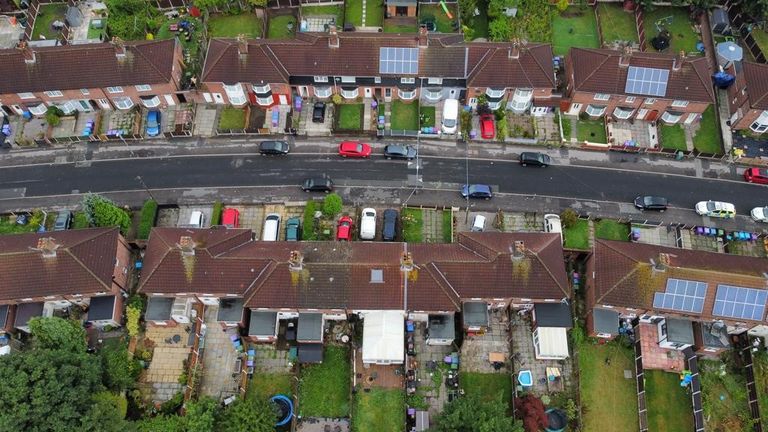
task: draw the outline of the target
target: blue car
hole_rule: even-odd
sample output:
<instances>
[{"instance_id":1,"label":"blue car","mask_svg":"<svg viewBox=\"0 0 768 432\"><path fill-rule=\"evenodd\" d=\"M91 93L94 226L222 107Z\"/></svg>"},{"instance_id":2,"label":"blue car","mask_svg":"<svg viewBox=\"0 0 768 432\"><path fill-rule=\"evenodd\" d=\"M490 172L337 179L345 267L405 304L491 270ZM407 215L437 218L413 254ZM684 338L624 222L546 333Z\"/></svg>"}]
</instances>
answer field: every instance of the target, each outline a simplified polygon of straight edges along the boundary
<instances>
[{"instance_id":1,"label":"blue car","mask_svg":"<svg viewBox=\"0 0 768 432\"><path fill-rule=\"evenodd\" d=\"M492 191L490 185L480 184L471 184L469 185L463 185L461 191L461 196L464 198L470 197L469 198L483 199L488 200L492 198Z\"/></svg>"},{"instance_id":2,"label":"blue car","mask_svg":"<svg viewBox=\"0 0 768 432\"><path fill-rule=\"evenodd\" d=\"M146 132L147 136L152 137L160 135L160 111L153 110L148 112L146 120Z\"/></svg>"}]
</instances>

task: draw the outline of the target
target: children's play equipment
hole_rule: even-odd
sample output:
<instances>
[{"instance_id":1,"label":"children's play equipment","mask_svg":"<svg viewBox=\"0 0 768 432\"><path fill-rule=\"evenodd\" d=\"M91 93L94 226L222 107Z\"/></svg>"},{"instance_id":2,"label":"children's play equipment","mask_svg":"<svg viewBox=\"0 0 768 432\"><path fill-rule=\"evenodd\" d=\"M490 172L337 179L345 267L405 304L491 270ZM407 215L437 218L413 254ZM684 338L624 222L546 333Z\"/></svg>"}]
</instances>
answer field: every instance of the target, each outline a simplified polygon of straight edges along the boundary
<instances>
[{"instance_id":1,"label":"children's play equipment","mask_svg":"<svg viewBox=\"0 0 768 432\"><path fill-rule=\"evenodd\" d=\"M682 370L680 374L680 379L681 381L679 386L684 387L689 386L692 380L692 374L690 370Z\"/></svg>"},{"instance_id":2,"label":"children's play equipment","mask_svg":"<svg viewBox=\"0 0 768 432\"><path fill-rule=\"evenodd\" d=\"M449 19L453 19L453 17L448 8L444 0L440 0L440 4L445 13Z\"/></svg>"}]
</instances>

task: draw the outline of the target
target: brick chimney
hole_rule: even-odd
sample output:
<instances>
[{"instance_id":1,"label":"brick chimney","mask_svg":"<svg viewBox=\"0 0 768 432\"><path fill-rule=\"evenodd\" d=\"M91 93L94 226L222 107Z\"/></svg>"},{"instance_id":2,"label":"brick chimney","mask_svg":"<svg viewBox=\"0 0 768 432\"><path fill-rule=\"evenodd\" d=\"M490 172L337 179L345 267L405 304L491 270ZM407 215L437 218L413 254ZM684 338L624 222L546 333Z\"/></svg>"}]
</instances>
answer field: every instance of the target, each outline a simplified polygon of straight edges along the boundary
<instances>
[{"instance_id":1,"label":"brick chimney","mask_svg":"<svg viewBox=\"0 0 768 432\"><path fill-rule=\"evenodd\" d=\"M632 54L632 50L631 47L627 46L626 48L625 46L620 57L619 64L620 67L629 67Z\"/></svg>"},{"instance_id":2,"label":"brick chimney","mask_svg":"<svg viewBox=\"0 0 768 432\"><path fill-rule=\"evenodd\" d=\"M181 236L177 247L181 250L182 256L195 256L195 243L191 236Z\"/></svg>"},{"instance_id":3,"label":"brick chimney","mask_svg":"<svg viewBox=\"0 0 768 432\"><path fill-rule=\"evenodd\" d=\"M426 27L427 26L421 26L419 27L418 38L418 47L420 48L424 48L428 47L428 31Z\"/></svg>"},{"instance_id":4,"label":"brick chimney","mask_svg":"<svg viewBox=\"0 0 768 432\"><path fill-rule=\"evenodd\" d=\"M329 47L333 48L337 48L340 46L340 42L339 37L336 26L332 24L329 27Z\"/></svg>"},{"instance_id":5,"label":"brick chimney","mask_svg":"<svg viewBox=\"0 0 768 432\"><path fill-rule=\"evenodd\" d=\"M50 237L43 237L38 239L37 246L34 250L40 251L43 258L56 258L57 254L56 250L61 246L56 243L54 238Z\"/></svg>"},{"instance_id":6,"label":"brick chimney","mask_svg":"<svg viewBox=\"0 0 768 432\"><path fill-rule=\"evenodd\" d=\"M409 271L413 270L414 266L414 262L412 256L410 252L403 252L401 256L400 263L401 261L401 270L406 272Z\"/></svg>"},{"instance_id":7,"label":"brick chimney","mask_svg":"<svg viewBox=\"0 0 768 432\"><path fill-rule=\"evenodd\" d=\"M246 38L244 34L238 34L237 39L238 53L241 60L245 58L247 56L248 52L248 44Z\"/></svg>"},{"instance_id":8,"label":"brick chimney","mask_svg":"<svg viewBox=\"0 0 768 432\"><path fill-rule=\"evenodd\" d=\"M35 52L30 49L28 45L27 41L20 41L17 46L17 49L21 51L25 61L25 63L30 64L35 64L36 60Z\"/></svg>"},{"instance_id":9,"label":"brick chimney","mask_svg":"<svg viewBox=\"0 0 768 432\"><path fill-rule=\"evenodd\" d=\"M679 71L681 68L683 63L686 56L685 51L680 51L676 57L674 58L673 63L672 70L675 71Z\"/></svg>"},{"instance_id":10,"label":"brick chimney","mask_svg":"<svg viewBox=\"0 0 768 432\"><path fill-rule=\"evenodd\" d=\"M299 251L295 250L290 252L289 261L289 270L293 272L299 271L303 270L303 263L304 259L303 254Z\"/></svg>"},{"instance_id":11,"label":"brick chimney","mask_svg":"<svg viewBox=\"0 0 768 432\"><path fill-rule=\"evenodd\" d=\"M126 54L126 49L124 43L122 39L118 37L113 37L111 42L115 49L115 53L117 57L117 58L121 60L125 58Z\"/></svg>"},{"instance_id":12,"label":"brick chimney","mask_svg":"<svg viewBox=\"0 0 768 432\"><path fill-rule=\"evenodd\" d=\"M518 59L520 55L520 44L519 39L516 38L511 41L511 45L509 49L508 50L508 57L511 59Z\"/></svg>"},{"instance_id":13,"label":"brick chimney","mask_svg":"<svg viewBox=\"0 0 768 432\"><path fill-rule=\"evenodd\" d=\"M512 251L512 259L515 260L519 260L525 257L525 246L524 241L520 240L518 240L514 242L514 248Z\"/></svg>"}]
</instances>

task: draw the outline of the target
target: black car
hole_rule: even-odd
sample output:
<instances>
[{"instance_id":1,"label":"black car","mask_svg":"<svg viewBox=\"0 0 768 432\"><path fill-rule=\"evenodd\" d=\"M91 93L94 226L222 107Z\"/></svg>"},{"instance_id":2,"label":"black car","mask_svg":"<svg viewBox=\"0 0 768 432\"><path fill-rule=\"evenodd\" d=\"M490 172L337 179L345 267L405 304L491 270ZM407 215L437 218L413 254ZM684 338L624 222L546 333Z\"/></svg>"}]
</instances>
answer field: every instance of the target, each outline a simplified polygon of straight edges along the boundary
<instances>
[{"instance_id":1,"label":"black car","mask_svg":"<svg viewBox=\"0 0 768 432\"><path fill-rule=\"evenodd\" d=\"M400 145L387 145L384 149L384 154L387 159L402 159L411 160L415 158L417 154L416 148L410 146Z\"/></svg>"},{"instance_id":2,"label":"black car","mask_svg":"<svg viewBox=\"0 0 768 432\"><path fill-rule=\"evenodd\" d=\"M312 121L315 123L323 123L325 119L325 113L326 107L325 103L321 102L315 102L313 109Z\"/></svg>"},{"instance_id":3,"label":"black car","mask_svg":"<svg viewBox=\"0 0 768 432\"><path fill-rule=\"evenodd\" d=\"M288 143L284 141L262 141L259 146L259 150L260 154L267 155L284 155L289 153L290 147Z\"/></svg>"},{"instance_id":4,"label":"black car","mask_svg":"<svg viewBox=\"0 0 768 432\"><path fill-rule=\"evenodd\" d=\"M388 209L383 212L383 220L382 239L385 241L394 241L397 234L397 229L398 211L394 209Z\"/></svg>"},{"instance_id":5,"label":"black car","mask_svg":"<svg viewBox=\"0 0 768 432\"><path fill-rule=\"evenodd\" d=\"M314 177L312 178L308 178L304 180L301 187L306 192L323 192L327 193L333 191L333 183L331 179L322 177Z\"/></svg>"},{"instance_id":6,"label":"black car","mask_svg":"<svg viewBox=\"0 0 768 432\"><path fill-rule=\"evenodd\" d=\"M483 199L488 200L492 198L492 190L489 185L481 184L475 184L467 185L463 185L460 193L463 198Z\"/></svg>"},{"instance_id":7,"label":"black car","mask_svg":"<svg viewBox=\"0 0 768 432\"><path fill-rule=\"evenodd\" d=\"M635 207L642 210L653 210L662 212L667 209L668 203L667 199L663 197L655 196L639 196L635 198L634 203Z\"/></svg>"},{"instance_id":8,"label":"black car","mask_svg":"<svg viewBox=\"0 0 768 432\"><path fill-rule=\"evenodd\" d=\"M546 167L550 165L551 159L548 155L542 153L534 152L522 152L519 157L519 161L522 166L533 165L533 166Z\"/></svg>"}]
</instances>

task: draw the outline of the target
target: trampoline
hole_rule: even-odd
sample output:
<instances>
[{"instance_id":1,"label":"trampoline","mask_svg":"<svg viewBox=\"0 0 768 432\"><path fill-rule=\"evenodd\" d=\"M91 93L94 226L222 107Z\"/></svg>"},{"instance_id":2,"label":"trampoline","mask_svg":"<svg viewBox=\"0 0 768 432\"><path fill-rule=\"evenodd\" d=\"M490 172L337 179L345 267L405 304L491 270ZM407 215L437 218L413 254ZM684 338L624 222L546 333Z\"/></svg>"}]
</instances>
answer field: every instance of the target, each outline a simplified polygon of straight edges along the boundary
<instances>
[{"instance_id":1,"label":"trampoline","mask_svg":"<svg viewBox=\"0 0 768 432\"><path fill-rule=\"evenodd\" d=\"M548 426L545 430L548 432L560 432L564 430L567 426L567 417L563 411L559 409L555 408L551 408L544 411L547 415L548 419Z\"/></svg>"},{"instance_id":2,"label":"trampoline","mask_svg":"<svg viewBox=\"0 0 768 432\"><path fill-rule=\"evenodd\" d=\"M270 402L274 403L278 410L278 420L275 425L276 427L283 426L287 424L291 421L293 414L293 405L292 400L288 397L281 394L277 394L270 399Z\"/></svg>"}]
</instances>

